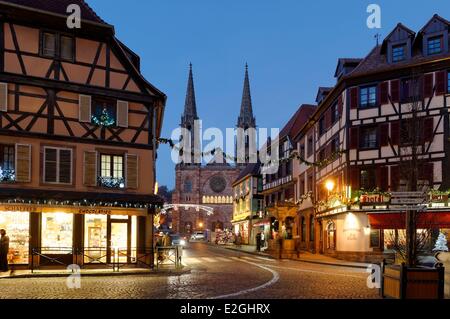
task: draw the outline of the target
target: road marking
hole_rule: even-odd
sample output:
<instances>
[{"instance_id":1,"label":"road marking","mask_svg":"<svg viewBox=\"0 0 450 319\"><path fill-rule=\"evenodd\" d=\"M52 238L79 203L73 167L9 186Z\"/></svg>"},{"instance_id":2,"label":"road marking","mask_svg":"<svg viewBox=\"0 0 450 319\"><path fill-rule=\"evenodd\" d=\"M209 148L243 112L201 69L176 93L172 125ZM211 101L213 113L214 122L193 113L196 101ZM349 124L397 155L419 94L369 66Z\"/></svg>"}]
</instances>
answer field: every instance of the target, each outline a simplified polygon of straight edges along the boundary
<instances>
[{"instance_id":1,"label":"road marking","mask_svg":"<svg viewBox=\"0 0 450 319\"><path fill-rule=\"evenodd\" d=\"M234 297L256 291L262 289L266 288L278 282L279 278L280 278L278 272L272 269L259 265L255 263L240 259L236 257L232 257L233 259L237 259L242 262L250 264L267 271L271 273L273 278L269 281L261 285L256 287L243 290L234 293L212 297L206 298L209 299L223 299L227 298Z\"/></svg>"},{"instance_id":2,"label":"road marking","mask_svg":"<svg viewBox=\"0 0 450 319\"><path fill-rule=\"evenodd\" d=\"M263 260L269 262L275 262L277 261L269 258L261 257L255 257L258 259Z\"/></svg>"},{"instance_id":3,"label":"road marking","mask_svg":"<svg viewBox=\"0 0 450 319\"><path fill-rule=\"evenodd\" d=\"M329 275L333 275L346 277L359 278L357 279L366 278L363 276L348 275L346 274L336 273L311 270L302 269L285 267L271 265L267 265L267 267L270 267L280 269L297 271L304 272L315 273Z\"/></svg>"},{"instance_id":4,"label":"road marking","mask_svg":"<svg viewBox=\"0 0 450 319\"><path fill-rule=\"evenodd\" d=\"M188 257L190 258L185 258L185 260L188 264L191 263L189 264L194 264L201 263L201 261L196 258Z\"/></svg>"},{"instance_id":5,"label":"road marking","mask_svg":"<svg viewBox=\"0 0 450 319\"><path fill-rule=\"evenodd\" d=\"M228 259L230 258L220 257L216 257L219 261L226 262L231 262L234 260Z\"/></svg>"},{"instance_id":6,"label":"road marking","mask_svg":"<svg viewBox=\"0 0 450 319\"><path fill-rule=\"evenodd\" d=\"M211 263L217 263L217 260L216 260L212 258L206 257L204 257L200 258L204 261Z\"/></svg>"}]
</instances>

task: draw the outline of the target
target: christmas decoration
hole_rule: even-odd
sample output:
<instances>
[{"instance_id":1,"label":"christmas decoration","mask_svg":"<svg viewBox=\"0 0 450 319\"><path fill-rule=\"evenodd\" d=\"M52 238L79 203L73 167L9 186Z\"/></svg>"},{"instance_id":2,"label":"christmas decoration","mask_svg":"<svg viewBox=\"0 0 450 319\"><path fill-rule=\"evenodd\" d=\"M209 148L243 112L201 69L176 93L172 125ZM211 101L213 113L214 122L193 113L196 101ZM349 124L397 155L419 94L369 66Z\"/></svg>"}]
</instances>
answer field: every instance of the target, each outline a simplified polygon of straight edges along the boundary
<instances>
[{"instance_id":1,"label":"christmas decoration","mask_svg":"<svg viewBox=\"0 0 450 319\"><path fill-rule=\"evenodd\" d=\"M8 183L12 183L15 182L15 171L13 170L3 170L0 166L0 182Z\"/></svg>"},{"instance_id":2,"label":"christmas decoration","mask_svg":"<svg viewBox=\"0 0 450 319\"><path fill-rule=\"evenodd\" d=\"M98 117L94 115L92 117L92 122L98 126L109 127L113 126L115 124L115 120L110 116L106 107L104 108L103 109L101 115Z\"/></svg>"},{"instance_id":3,"label":"christmas decoration","mask_svg":"<svg viewBox=\"0 0 450 319\"><path fill-rule=\"evenodd\" d=\"M434 248L433 251L442 251L447 252L449 251L447 245L447 239L445 234L441 232L439 235Z\"/></svg>"},{"instance_id":4,"label":"christmas decoration","mask_svg":"<svg viewBox=\"0 0 450 319\"><path fill-rule=\"evenodd\" d=\"M98 177L98 181L99 185L104 187L111 188L118 188L122 189L125 188L125 182L124 178L120 178L104 177Z\"/></svg>"}]
</instances>

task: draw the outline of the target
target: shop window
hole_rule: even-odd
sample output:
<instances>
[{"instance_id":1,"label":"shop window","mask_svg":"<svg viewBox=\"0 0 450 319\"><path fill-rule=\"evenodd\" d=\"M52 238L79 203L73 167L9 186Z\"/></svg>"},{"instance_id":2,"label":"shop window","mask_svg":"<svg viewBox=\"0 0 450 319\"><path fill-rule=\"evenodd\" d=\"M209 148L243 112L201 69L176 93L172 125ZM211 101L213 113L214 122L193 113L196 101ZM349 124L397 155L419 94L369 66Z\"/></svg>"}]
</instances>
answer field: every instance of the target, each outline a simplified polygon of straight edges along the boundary
<instances>
[{"instance_id":1,"label":"shop window","mask_svg":"<svg viewBox=\"0 0 450 319\"><path fill-rule=\"evenodd\" d=\"M301 220L301 241L304 242L306 241L306 222L305 217L302 217Z\"/></svg>"},{"instance_id":2,"label":"shop window","mask_svg":"<svg viewBox=\"0 0 450 319\"><path fill-rule=\"evenodd\" d=\"M15 147L11 145L0 145L0 183L3 182L15 181Z\"/></svg>"},{"instance_id":3,"label":"shop window","mask_svg":"<svg viewBox=\"0 0 450 319\"><path fill-rule=\"evenodd\" d=\"M0 212L0 229L5 229L6 233L10 240L8 256L10 263L15 264L28 264L29 262L29 213L17 212Z\"/></svg>"},{"instance_id":4,"label":"shop window","mask_svg":"<svg viewBox=\"0 0 450 319\"><path fill-rule=\"evenodd\" d=\"M44 183L65 184L72 184L72 150L70 149L57 148L49 147L44 147Z\"/></svg>"},{"instance_id":5,"label":"shop window","mask_svg":"<svg viewBox=\"0 0 450 319\"><path fill-rule=\"evenodd\" d=\"M107 260L107 215L85 215L85 238L84 240L85 254L84 263L105 263Z\"/></svg>"},{"instance_id":6,"label":"shop window","mask_svg":"<svg viewBox=\"0 0 450 319\"><path fill-rule=\"evenodd\" d=\"M67 253L72 249L73 245L73 214L57 213L43 213L42 216L41 247L46 248L46 254L63 254Z\"/></svg>"},{"instance_id":7,"label":"shop window","mask_svg":"<svg viewBox=\"0 0 450 319\"><path fill-rule=\"evenodd\" d=\"M116 188L125 188L124 173L124 156L120 155L101 154L100 169L100 173L99 182L100 186Z\"/></svg>"}]
</instances>

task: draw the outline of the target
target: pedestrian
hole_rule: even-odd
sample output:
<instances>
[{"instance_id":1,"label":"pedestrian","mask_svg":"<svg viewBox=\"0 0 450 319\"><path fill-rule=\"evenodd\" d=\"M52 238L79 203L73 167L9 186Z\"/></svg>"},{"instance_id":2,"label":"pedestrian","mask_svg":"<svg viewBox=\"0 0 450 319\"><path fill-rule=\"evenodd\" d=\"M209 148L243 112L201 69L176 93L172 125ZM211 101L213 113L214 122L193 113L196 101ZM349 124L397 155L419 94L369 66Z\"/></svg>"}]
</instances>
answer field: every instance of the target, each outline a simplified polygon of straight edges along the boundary
<instances>
[{"instance_id":1,"label":"pedestrian","mask_svg":"<svg viewBox=\"0 0 450 319\"><path fill-rule=\"evenodd\" d=\"M236 238L236 241L235 242L237 247L240 248L242 243L242 236L240 232L239 232Z\"/></svg>"},{"instance_id":2,"label":"pedestrian","mask_svg":"<svg viewBox=\"0 0 450 319\"><path fill-rule=\"evenodd\" d=\"M256 236L256 248L257 252L260 252L261 250L261 244L262 240L261 233L258 233Z\"/></svg>"},{"instance_id":3,"label":"pedestrian","mask_svg":"<svg viewBox=\"0 0 450 319\"><path fill-rule=\"evenodd\" d=\"M2 229L0 231L0 237L1 235L0 242L0 272L6 272L9 270L8 263L9 241L9 237L6 234L6 230Z\"/></svg>"}]
</instances>

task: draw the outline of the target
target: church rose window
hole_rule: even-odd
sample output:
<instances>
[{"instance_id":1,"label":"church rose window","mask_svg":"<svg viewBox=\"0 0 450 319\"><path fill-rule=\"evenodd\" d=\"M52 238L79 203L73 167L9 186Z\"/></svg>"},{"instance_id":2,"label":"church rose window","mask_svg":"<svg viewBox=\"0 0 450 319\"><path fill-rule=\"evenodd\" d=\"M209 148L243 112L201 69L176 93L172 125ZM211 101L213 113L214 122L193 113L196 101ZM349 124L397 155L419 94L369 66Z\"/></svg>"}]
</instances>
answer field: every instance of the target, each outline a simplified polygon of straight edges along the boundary
<instances>
[{"instance_id":1,"label":"church rose window","mask_svg":"<svg viewBox=\"0 0 450 319\"><path fill-rule=\"evenodd\" d=\"M226 182L224 178L220 176L215 176L211 178L210 182L210 186L213 191L217 193L220 193L224 191L226 187Z\"/></svg>"}]
</instances>

